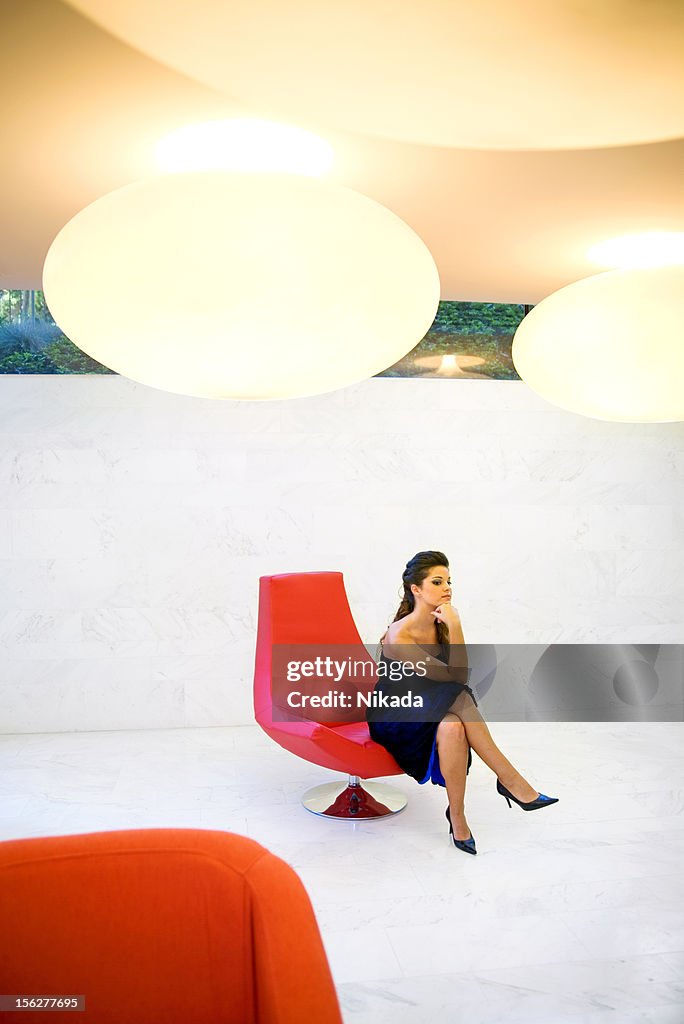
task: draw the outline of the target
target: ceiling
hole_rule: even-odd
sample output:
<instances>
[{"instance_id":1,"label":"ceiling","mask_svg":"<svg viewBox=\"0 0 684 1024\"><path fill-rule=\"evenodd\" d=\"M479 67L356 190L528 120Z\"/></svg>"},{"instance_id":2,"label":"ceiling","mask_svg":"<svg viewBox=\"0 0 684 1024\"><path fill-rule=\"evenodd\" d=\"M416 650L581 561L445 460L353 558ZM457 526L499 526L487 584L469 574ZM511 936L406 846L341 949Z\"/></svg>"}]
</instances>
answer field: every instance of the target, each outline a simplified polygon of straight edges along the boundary
<instances>
[{"instance_id":1,"label":"ceiling","mask_svg":"<svg viewBox=\"0 0 684 1024\"><path fill-rule=\"evenodd\" d=\"M375 199L398 214L422 237L436 259L444 299L535 303L561 286L602 270L585 256L590 246L609 237L641 231L684 231L684 138L666 137L684 126L684 88L679 88L671 62L673 46L682 53L667 17L684 5L639 0L642 22L628 35L613 32L621 45L603 54L597 41L587 50L587 75L582 79L579 19L603 7L578 0L563 0L563 9L576 17L558 28L537 20L524 23L529 1L516 7L516 44L529 35L537 52L543 51L543 30L555 33L550 51L563 52L561 30L571 39L576 86L554 77L548 58L542 66L558 110L565 109L557 90L563 88L576 117L581 86L585 113L595 106L597 116L586 114L587 137L595 138L603 120L608 144L603 148L524 149L554 104L537 104L526 119L524 98L543 93L543 78L526 77L525 60L519 59L516 81L522 76L522 90L508 98L519 129L512 137L520 149L472 148L496 99L480 95L478 115L462 126L465 146L452 145L459 126L451 119L438 146L439 119L431 118L421 142L399 137L402 126L383 118L389 112L375 97L367 68L360 76L368 103L354 93L359 123L353 124L353 105L342 103L356 74L340 89L340 61L320 90L307 89L317 102L307 103L300 79L288 90L283 76L287 73L264 23L264 55L257 78L258 90L245 76L245 64L232 94L206 54L207 74L203 74L201 40L192 39L191 55L179 71L171 28L170 0L165 0L150 34L150 21L133 14L159 6L161 0L0 0L4 49L0 68L4 96L0 161L3 248L0 253L0 288L40 288L43 260L53 237L77 211L106 192L155 172L153 153L157 140L174 129L192 122L265 113L311 128L334 144L337 159L329 177ZM653 133L666 141L647 141L628 145L615 144L616 134L628 132L627 113L636 107L627 84L640 76L635 39L643 39L664 73L656 77L652 66L647 105L637 111L642 138L648 109L653 109ZM491 42L500 38L494 30L478 51L475 29L461 52L488 81L505 51ZM624 13L634 13L634 0L607 3L616 18L615 27L605 21L597 38L604 46ZM195 22L204 7L245 13L251 6L241 1L219 5L195 0ZM317 11L334 9L339 24L341 5L318 0ZM503 102L496 104L496 120L501 130ZM474 6L451 0L449 10ZM421 134L408 120L405 135ZM330 124L322 98L330 96ZM605 101L606 80L614 87ZM289 12L302 7L301 2L286 6ZM607 64L600 80L596 67ZM589 89L598 89L593 105Z\"/></svg>"}]
</instances>

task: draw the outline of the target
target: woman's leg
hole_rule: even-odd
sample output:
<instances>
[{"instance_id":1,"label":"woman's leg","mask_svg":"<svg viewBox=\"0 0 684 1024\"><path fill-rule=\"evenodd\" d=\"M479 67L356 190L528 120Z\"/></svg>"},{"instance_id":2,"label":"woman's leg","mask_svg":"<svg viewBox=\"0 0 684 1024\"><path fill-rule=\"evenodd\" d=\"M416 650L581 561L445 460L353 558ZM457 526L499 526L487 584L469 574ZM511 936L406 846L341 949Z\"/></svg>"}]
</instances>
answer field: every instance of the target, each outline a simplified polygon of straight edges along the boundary
<instances>
[{"instance_id":1,"label":"woman's leg","mask_svg":"<svg viewBox=\"0 0 684 1024\"><path fill-rule=\"evenodd\" d=\"M437 731L437 743L440 767L446 783L452 825L455 838L465 840L472 835L465 819L464 802L468 753L468 744L463 723L457 716L447 713L438 726Z\"/></svg>"},{"instance_id":2,"label":"woman's leg","mask_svg":"<svg viewBox=\"0 0 684 1024\"><path fill-rule=\"evenodd\" d=\"M495 774L501 782L517 799L526 802L536 799L539 795L500 750L493 739L487 725L469 694L463 691L449 709L450 713L462 721L468 743Z\"/></svg>"}]
</instances>

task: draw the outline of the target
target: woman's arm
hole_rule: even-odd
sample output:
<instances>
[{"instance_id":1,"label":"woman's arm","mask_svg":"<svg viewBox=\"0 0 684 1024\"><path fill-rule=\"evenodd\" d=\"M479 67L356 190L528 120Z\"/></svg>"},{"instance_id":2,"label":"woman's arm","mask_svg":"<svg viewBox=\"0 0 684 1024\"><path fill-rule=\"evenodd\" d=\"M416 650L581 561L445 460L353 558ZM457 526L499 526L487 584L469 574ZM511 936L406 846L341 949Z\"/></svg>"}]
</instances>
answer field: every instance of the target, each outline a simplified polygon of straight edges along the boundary
<instances>
[{"instance_id":1,"label":"woman's arm","mask_svg":"<svg viewBox=\"0 0 684 1024\"><path fill-rule=\"evenodd\" d=\"M467 651L462 638L462 629L460 633L461 641L454 640L450 628L449 664L437 657L438 646L425 647L416 642L408 629L400 627L396 632L393 642L384 641L383 648L385 655L391 660L420 667L420 672L416 672L416 678L426 678L436 682L467 682L467 672L468 668Z\"/></svg>"},{"instance_id":2,"label":"woman's arm","mask_svg":"<svg viewBox=\"0 0 684 1024\"><path fill-rule=\"evenodd\" d=\"M445 623L449 630L449 657L448 662L449 666L457 668L461 674L459 681L467 682L468 672L468 654L464 638L460 617L457 610L450 604L443 604L437 608L433 614L437 620Z\"/></svg>"}]
</instances>

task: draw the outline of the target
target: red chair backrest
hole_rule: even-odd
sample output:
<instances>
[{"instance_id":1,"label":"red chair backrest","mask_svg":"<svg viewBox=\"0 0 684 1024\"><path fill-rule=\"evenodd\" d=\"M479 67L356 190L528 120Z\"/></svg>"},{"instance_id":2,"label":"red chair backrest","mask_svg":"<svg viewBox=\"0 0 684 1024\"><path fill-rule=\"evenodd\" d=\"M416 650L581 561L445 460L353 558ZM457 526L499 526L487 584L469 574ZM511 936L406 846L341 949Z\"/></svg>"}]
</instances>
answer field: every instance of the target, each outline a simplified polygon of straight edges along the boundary
<instances>
[{"instance_id":1,"label":"red chair backrest","mask_svg":"<svg viewBox=\"0 0 684 1024\"><path fill-rule=\"evenodd\" d=\"M4 940L0 960L0 993L86 996L82 1020L96 1024L294 1024L307 1021L341 1024L339 1008L318 926L307 894L293 869L254 841L228 832L187 829L149 829L0 841L0 932ZM21 1020L45 1022L45 1010L20 1012Z\"/></svg>"},{"instance_id":2,"label":"red chair backrest","mask_svg":"<svg viewBox=\"0 0 684 1024\"><path fill-rule=\"evenodd\" d=\"M272 690L272 644L328 645L343 645L354 651L354 658L372 661L361 640L350 609L341 572L327 571L264 576L260 578L259 610L254 687L254 702L257 721L271 724ZM369 679L369 689L373 688L375 679ZM332 718L329 725L340 721Z\"/></svg>"}]
</instances>

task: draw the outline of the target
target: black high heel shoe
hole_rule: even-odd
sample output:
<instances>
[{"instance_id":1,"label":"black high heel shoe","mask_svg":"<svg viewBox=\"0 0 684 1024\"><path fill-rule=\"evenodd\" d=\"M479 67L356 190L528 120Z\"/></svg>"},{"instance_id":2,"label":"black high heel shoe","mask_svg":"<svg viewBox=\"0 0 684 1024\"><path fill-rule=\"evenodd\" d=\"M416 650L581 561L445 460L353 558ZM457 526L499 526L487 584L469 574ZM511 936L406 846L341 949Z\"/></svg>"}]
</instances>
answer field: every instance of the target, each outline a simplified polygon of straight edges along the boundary
<instances>
[{"instance_id":1,"label":"black high heel shoe","mask_svg":"<svg viewBox=\"0 0 684 1024\"><path fill-rule=\"evenodd\" d=\"M445 814L450 826L449 833L455 846L464 852L476 855L477 853L474 837L472 835L472 831L469 839L465 840L460 840L456 839L453 833L453 827L451 823L450 812L449 806L448 805Z\"/></svg>"},{"instance_id":2,"label":"black high heel shoe","mask_svg":"<svg viewBox=\"0 0 684 1024\"><path fill-rule=\"evenodd\" d=\"M553 803L558 802L558 798L549 797L541 793L535 800L528 802L523 802L517 799L507 788L503 786L497 777L497 792L504 796L507 801L509 807L511 807L511 800L515 801L524 811L529 811L553 804Z\"/></svg>"}]
</instances>

